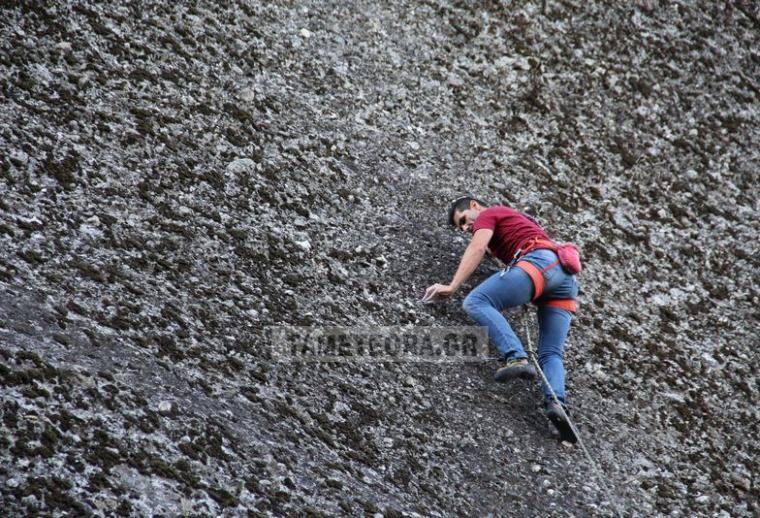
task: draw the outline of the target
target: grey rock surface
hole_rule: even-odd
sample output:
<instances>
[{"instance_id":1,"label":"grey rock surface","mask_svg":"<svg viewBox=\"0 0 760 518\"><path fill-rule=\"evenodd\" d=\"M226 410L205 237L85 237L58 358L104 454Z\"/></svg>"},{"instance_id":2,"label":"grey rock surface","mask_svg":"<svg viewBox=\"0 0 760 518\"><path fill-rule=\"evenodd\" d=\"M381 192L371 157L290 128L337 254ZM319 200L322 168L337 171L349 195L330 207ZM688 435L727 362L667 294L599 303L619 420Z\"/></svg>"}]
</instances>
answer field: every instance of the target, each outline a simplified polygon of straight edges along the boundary
<instances>
[{"instance_id":1,"label":"grey rock surface","mask_svg":"<svg viewBox=\"0 0 760 518\"><path fill-rule=\"evenodd\" d=\"M5 515L153 515L611 516L615 515L752 516L759 515L760 381L758 376L760 64L760 8L753 2L453 2L208 2L3 2L0 7L0 502ZM417 303L427 285L450 279L466 242L445 227L446 202L464 191L534 214L558 240L574 240L584 252L581 304L566 355L574 417L604 479L600 480L580 449L558 445L541 409L539 387L525 383L494 386L489 363L295 363L272 361L265 326L453 326L470 324L457 302L428 306ZM484 264L469 286L491 271ZM521 329L521 311L507 315Z\"/></svg>"}]
</instances>

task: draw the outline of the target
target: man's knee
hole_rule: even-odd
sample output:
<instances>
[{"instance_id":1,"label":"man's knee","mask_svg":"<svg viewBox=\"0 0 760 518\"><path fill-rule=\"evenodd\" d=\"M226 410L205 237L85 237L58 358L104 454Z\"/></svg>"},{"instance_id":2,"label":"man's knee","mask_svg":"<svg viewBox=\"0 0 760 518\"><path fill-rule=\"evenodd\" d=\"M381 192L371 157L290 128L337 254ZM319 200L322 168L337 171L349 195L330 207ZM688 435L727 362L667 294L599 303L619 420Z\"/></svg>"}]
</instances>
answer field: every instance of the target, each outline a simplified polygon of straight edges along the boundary
<instances>
[{"instance_id":1,"label":"man's knee","mask_svg":"<svg viewBox=\"0 0 760 518\"><path fill-rule=\"evenodd\" d=\"M548 350L544 350L540 351L538 355L539 363L542 365L553 360L557 360L562 363L564 359L564 352L561 347L558 348L553 348Z\"/></svg>"},{"instance_id":2,"label":"man's knee","mask_svg":"<svg viewBox=\"0 0 760 518\"><path fill-rule=\"evenodd\" d=\"M462 304L463 309L468 315L472 316L476 313L479 313L485 307L493 307L494 305L489 297L475 289L468 294L465 298Z\"/></svg>"},{"instance_id":3,"label":"man's knee","mask_svg":"<svg viewBox=\"0 0 760 518\"><path fill-rule=\"evenodd\" d=\"M477 311L478 307L482 302L476 292L472 290L465 298L462 304L463 309L468 315L472 315Z\"/></svg>"}]
</instances>

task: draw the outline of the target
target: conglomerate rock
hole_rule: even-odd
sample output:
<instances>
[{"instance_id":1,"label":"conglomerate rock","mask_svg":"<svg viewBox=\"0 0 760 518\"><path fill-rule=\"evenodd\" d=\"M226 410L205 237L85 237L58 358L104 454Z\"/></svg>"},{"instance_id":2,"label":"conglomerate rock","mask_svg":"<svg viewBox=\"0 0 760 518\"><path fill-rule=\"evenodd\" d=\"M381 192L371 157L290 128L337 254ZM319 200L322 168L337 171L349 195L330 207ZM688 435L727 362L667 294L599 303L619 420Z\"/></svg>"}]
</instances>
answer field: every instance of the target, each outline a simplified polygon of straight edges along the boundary
<instances>
[{"instance_id":1,"label":"conglomerate rock","mask_svg":"<svg viewBox=\"0 0 760 518\"><path fill-rule=\"evenodd\" d=\"M401 2L194 2L5 2L0 5L0 431L0 504L5 516L49 514L422 515L608 516L612 515L749 516L760 514L757 472L760 428L758 361L758 143L760 139L760 9L753 2L456 2L452 0ZM584 251L581 307L569 338L566 358L574 416L597 469L579 449L557 444L540 407L537 385L494 386L491 363L277 362L270 357L266 326L457 326L469 324L458 301L430 307L417 303L426 285L449 280L466 242L445 227L446 202L464 191L536 216L558 239L575 241ZM522 311L507 315L524 336ZM493 270L485 264L470 285Z\"/></svg>"}]
</instances>

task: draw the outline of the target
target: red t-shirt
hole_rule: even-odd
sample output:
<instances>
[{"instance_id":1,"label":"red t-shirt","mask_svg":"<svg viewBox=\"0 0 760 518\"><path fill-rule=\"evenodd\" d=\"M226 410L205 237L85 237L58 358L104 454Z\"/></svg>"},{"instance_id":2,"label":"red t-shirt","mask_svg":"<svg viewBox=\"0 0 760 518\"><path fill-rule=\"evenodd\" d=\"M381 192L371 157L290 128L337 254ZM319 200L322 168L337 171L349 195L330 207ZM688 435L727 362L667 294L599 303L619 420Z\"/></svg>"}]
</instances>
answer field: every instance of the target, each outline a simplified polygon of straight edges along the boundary
<instances>
[{"instance_id":1,"label":"red t-shirt","mask_svg":"<svg viewBox=\"0 0 760 518\"><path fill-rule=\"evenodd\" d=\"M511 263L517 250L530 239L536 237L549 240L548 235L534 220L515 210L504 206L494 206L482 211L473 223L473 234L481 229L492 229L494 233L488 245L491 253L503 262L507 264Z\"/></svg>"}]
</instances>

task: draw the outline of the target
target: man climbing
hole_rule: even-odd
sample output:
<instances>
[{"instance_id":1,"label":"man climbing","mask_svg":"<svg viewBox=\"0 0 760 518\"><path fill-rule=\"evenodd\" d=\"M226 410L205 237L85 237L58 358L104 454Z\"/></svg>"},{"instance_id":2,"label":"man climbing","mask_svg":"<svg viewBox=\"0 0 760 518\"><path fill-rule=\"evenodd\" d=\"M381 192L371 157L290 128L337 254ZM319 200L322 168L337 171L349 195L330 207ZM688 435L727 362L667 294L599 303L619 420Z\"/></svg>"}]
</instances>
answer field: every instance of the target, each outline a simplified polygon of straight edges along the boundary
<instances>
[{"instance_id":1,"label":"man climbing","mask_svg":"<svg viewBox=\"0 0 760 518\"><path fill-rule=\"evenodd\" d=\"M552 242L535 220L513 209L503 206L487 207L485 203L469 196L462 196L451 203L448 216L449 223L473 236L451 281L447 284L434 284L427 289L423 300L428 301L449 297L454 294L476 269L488 250L506 265L506 269L491 276L471 291L464 301L463 306L468 315L481 325L488 328L489 337L504 359L504 363L495 373L494 379L501 382L517 378L532 379L536 374L520 341L502 314L502 310L532 302L538 306L538 324L539 328L538 359L540 367L564 409L565 393L565 369L563 363L564 344L576 306L578 287L574 273L580 272L580 264L575 247L560 246ZM544 404L547 415L560 433L560 439L575 443L577 439L562 409L554 400L550 388L543 384ZM561 265L558 253L563 260Z\"/></svg>"}]
</instances>

